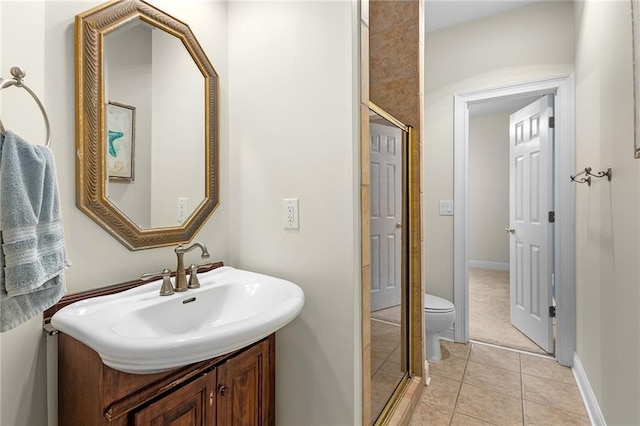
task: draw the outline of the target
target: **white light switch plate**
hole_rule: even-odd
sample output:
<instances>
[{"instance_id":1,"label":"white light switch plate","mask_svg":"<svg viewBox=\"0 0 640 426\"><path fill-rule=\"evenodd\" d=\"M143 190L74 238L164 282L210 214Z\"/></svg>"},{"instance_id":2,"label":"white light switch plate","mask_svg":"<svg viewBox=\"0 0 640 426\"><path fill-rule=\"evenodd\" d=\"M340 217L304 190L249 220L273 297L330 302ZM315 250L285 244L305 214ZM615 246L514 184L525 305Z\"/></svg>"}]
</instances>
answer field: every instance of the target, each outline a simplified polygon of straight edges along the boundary
<instances>
[{"instance_id":1,"label":"white light switch plate","mask_svg":"<svg viewBox=\"0 0 640 426\"><path fill-rule=\"evenodd\" d=\"M454 201L446 200L441 200L439 204L439 215L442 216L453 216L454 212L453 207L454 209L453 202Z\"/></svg>"}]
</instances>

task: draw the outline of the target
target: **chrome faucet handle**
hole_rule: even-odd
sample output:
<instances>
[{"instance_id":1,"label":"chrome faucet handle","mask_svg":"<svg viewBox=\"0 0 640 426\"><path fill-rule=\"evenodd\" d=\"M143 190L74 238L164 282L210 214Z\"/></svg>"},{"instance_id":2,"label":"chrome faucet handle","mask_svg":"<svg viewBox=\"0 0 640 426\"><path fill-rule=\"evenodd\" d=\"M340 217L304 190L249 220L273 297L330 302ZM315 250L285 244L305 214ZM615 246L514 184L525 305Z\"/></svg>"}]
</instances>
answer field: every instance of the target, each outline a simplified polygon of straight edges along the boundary
<instances>
[{"instance_id":1,"label":"chrome faucet handle","mask_svg":"<svg viewBox=\"0 0 640 426\"><path fill-rule=\"evenodd\" d=\"M161 272L151 273L146 273L141 276L141 280L148 280L159 277L163 277L163 281L160 292L160 296L165 296L174 294L174 289L172 284L170 280L171 272L169 269L165 268Z\"/></svg>"},{"instance_id":2,"label":"chrome faucet handle","mask_svg":"<svg viewBox=\"0 0 640 426\"><path fill-rule=\"evenodd\" d=\"M200 283L198 278L197 276L198 266L195 264L191 264L189 268L190 272L188 287L190 289L200 288Z\"/></svg>"}]
</instances>

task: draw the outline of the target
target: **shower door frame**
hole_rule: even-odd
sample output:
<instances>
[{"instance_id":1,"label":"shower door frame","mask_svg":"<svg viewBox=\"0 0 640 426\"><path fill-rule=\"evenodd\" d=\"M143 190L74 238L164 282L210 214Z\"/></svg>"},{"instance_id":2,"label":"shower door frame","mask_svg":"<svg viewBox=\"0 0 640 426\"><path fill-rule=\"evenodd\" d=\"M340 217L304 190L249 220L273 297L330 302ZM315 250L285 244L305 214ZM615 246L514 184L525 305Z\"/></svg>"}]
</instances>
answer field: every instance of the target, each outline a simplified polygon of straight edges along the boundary
<instances>
[{"instance_id":1,"label":"shower door frame","mask_svg":"<svg viewBox=\"0 0 640 426\"><path fill-rule=\"evenodd\" d=\"M374 419L372 414L373 425L385 424L393 413L394 407L398 402L405 390L412 375L411 365L412 358L410 338L411 321L408 313L410 305L409 279L411 267L409 262L410 256L410 242L409 231L411 227L411 221L409 217L409 200L410 196L409 185L409 157L411 150L412 131L410 126L404 124L372 102L369 102L369 110L385 120L400 131L402 138L400 145L400 154L401 168L400 172L401 208L401 221L403 225L400 233L401 245L399 254L401 258L400 262L400 282L401 324L400 328L401 342L401 365L404 369L403 374L394 390L390 394L387 403ZM370 263L372 283L375 272L375 266L372 260ZM369 144L369 167L371 164L371 144ZM370 183L368 187L372 188L372 178L370 173ZM370 207L369 222L371 223L372 216ZM367 289L371 292L371 283ZM371 224L369 238L371 241ZM370 253L373 251L370 242ZM373 382L371 390L373 395Z\"/></svg>"}]
</instances>

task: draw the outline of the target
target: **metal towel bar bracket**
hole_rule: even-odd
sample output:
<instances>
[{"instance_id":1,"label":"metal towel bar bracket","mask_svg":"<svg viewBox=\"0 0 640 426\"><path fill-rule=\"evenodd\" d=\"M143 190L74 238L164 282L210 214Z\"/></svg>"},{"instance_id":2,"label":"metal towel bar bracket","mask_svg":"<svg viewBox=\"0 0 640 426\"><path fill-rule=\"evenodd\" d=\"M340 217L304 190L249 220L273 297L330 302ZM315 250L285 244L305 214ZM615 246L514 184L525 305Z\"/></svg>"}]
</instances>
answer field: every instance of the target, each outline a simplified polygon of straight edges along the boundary
<instances>
[{"instance_id":1,"label":"metal towel bar bracket","mask_svg":"<svg viewBox=\"0 0 640 426\"><path fill-rule=\"evenodd\" d=\"M15 66L10 69L13 79L4 79L0 78L0 90L13 86L20 87L26 90L33 98L36 102L43 116L45 122L46 136L46 146L50 148L51 142L51 136L49 120L45 110L41 102L35 93L27 86L23 83L23 79L26 75L26 72L20 67ZM0 119L0 132L5 136L6 131Z\"/></svg>"},{"instance_id":2,"label":"metal towel bar bracket","mask_svg":"<svg viewBox=\"0 0 640 426\"><path fill-rule=\"evenodd\" d=\"M574 175L570 176L572 182L585 183L589 186L591 185L592 177L598 178L607 177L607 181L611 181L612 177L612 170L609 166L606 171L592 172L592 167L586 167L584 170ZM582 175L585 175L585 177L577 178Z\"/></svg>"}]
</instances>

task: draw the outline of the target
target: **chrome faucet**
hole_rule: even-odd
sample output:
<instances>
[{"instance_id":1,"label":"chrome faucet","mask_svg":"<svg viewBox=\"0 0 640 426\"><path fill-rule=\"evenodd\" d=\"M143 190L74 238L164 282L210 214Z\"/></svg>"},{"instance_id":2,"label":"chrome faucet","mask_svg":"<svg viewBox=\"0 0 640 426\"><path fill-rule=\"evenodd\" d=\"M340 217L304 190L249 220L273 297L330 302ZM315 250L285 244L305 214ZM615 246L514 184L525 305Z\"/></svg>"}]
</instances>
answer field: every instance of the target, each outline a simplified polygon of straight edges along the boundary
<instances>
[{"instance_id":1,"label":"chrome faucet","mask_svg":"<svg viewBox=\"0 0 640 426\"><path fill-rule=\"evenodd\" d=\"M202 252L201 257L203 260L209 258L209 254L207 249L205 245L201 242L197 242L187 247L180 245L174 249L177 256L177 263L175 285L175 292L182 292L187 291L187 282L184 263L184 254L192 250L197 247L201 249ZM191 273L192 275L194 272L192 268Z\"/></svg>"}]
</instances>

